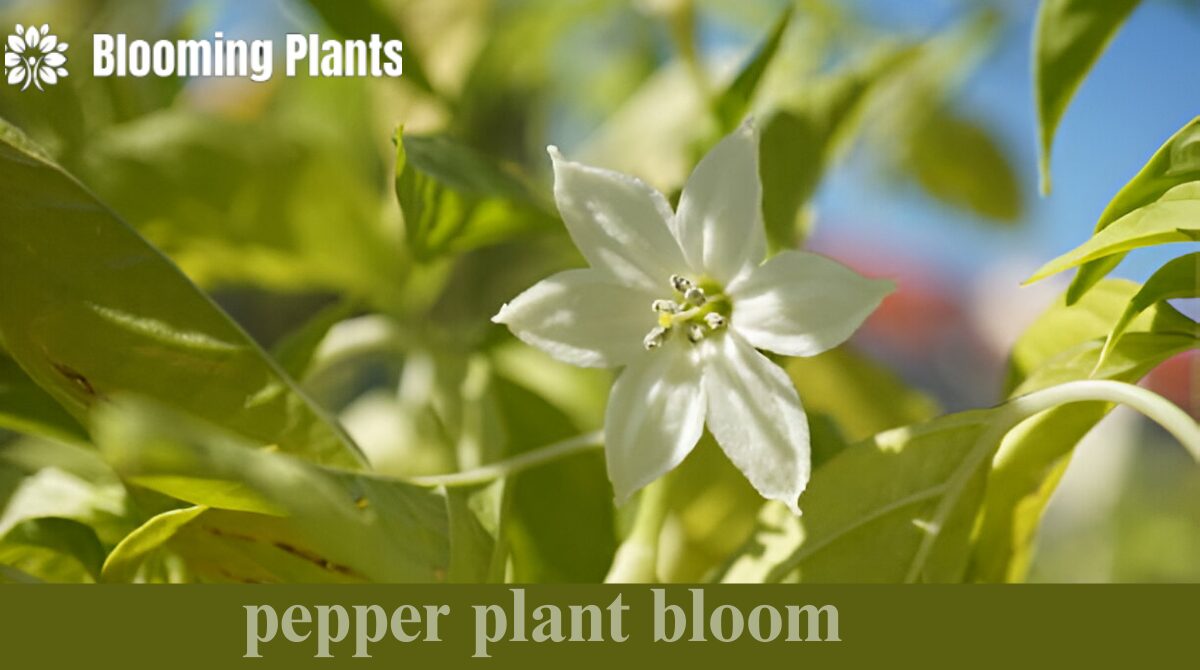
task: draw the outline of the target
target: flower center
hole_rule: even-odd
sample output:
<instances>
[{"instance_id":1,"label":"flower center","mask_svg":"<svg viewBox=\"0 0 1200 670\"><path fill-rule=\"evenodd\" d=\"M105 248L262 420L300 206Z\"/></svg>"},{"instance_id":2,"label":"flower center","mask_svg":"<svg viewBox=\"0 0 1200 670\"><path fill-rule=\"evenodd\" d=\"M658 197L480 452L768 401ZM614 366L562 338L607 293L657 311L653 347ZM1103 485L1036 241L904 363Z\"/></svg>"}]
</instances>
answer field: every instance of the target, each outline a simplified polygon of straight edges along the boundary
<instances>
[{"instance_id":1,"label":"flower center","mask_svg":"<svg viewBox=\"0 0 1200 670\"><path fill-rule=\"evenodd\" d=\"M648 351L659 348L677 333L691 344L698 343L709 335L727 326L732 312L732 304L722 291L721 287L710 281L694 281L681 275L672 275L669 280L673 297L653 301L651 308L658 316L657 325L644 337L643 344Z\"/></svg>"}]
</instances>

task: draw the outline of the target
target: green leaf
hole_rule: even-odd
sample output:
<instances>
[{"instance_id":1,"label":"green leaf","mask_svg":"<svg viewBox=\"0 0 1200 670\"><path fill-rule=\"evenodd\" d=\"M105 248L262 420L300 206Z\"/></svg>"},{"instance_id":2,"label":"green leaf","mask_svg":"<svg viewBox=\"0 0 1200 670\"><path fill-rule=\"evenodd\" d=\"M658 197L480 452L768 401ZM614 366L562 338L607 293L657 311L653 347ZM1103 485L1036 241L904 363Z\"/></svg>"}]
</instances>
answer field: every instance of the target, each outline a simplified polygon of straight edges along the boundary
<instances>
[{"instance_id":1,"label":"green leaf","mask_svg":"<svg viewBox=\"0 0 1200 670\"><path fill-rule=\"evenodd\" d=\"M1098 365L1102 339L1140 288L1129 281L1108 280L1100 282L1076 304L1068 305L1064 296L1032 325L1015 345L1008 389L1012 397L1069 381L1090 378L1135 382L1159 364L1177 354L1200 346L1193 323L1164 302L1152 306L1128 323L1126 334L1109 353L1103 365ZM1076 444L1112 409L1108 403L1093 402L1052 409L1020 425L1007 436L993 464L968 577L973 581L1019 581L1024 575L1033 553L1033 540L1044 509L1066 468Z\"/></svg>"},{"instance_id":2,"label":"green leaf","mask_svg":"<svg viewBox=\"0 0 1200 670\"><path fill-rule=\"evenodd\" d=\"M149 557L160 550L171 541L179 531L209 509L196 506L167 511L155 516L129 534L109 553L102 567L102 579L106 582L135 582L140 570Z\"/></svg>"},{"instance_id":3,"label":"green leaf","mask_svg":"<svg viewBox=\"0 0 1200 670\"><path fill-rule=\"evenodd\" d=\"M404 39L404 31L392 12L375 0L356 0L350 3L343 0L305 0L308 5L313 8L329 27L348 39L368 40L373 35L379 35L382 41L398 40L404 43L403 66L403 79L427 92L434 92L419 60L414 53L411 43Z\"/></svg>"},{"instance_id":4,"label":"green leaf","mask_svg":"<svg viewBox=\"0 0 1200 670\"><path fill-rule=\"evenodd\" d=\"M1054 134L1072 98L1089 71L1128 16L1139 5L1139 0L1042 0L1034 33L1034 83L1041 149L1040 167L1043 193L1050 191L1049 163Z\"/></svg>"},{"instance_id":5,"label":"green leaf","mask_svg":"<svg viewBox=\"0 0 1200 670\"><path fill-rule=\"evenodd\" d=\"M445 137L404 135L401 129L396 136L396 193L404 216L408 245L418 260L429 260L448 253L460 252L502 241L518 234L552 226L556 219L550 215L548 207L521 177L498 166L482 155Z\"/></svg>"},{"instance_id":6,"label":"green leaf","mask_svg":"<svg viewBox=\"0 0 1200 670\"><path fill-rule=\"evenodd\" d=\"M1115 343L1119 341L1133 319L1157 303L1170 299L1200 297L1200 251L1173 259L1153 274L1133 297L1108 335L1096 365L1103 366Z\"/></svg>"},{"instance_id":7,"label":"green leaf","mask_svg":"<svg viewBox=\"0 0 1200 670\"><path fill-rule=\"evenodd\" d=\"M126 392L140 394L209 420L254 441L277 444L283 450L330 464L358 465L357 451L348 438L312 404L245 333L201 292L178 269L67 174L32 149L11 126L0 125L0 246L7 256L0 266L0 332L9 352L32 379L80 421L103 399Z\"/></svg>"},{"instance_id":8,"label":"green leaf","mask_svg":"<svg viewBox=\"0 0 1200 670\"><path fill-rule=\"evenodd\" d=\"M1194 241L1200 233L1200 181L1175 186L1159 199L1127 214L1093 235L1087 242L1046 264L1025 282L1030 283L1074 267L1099 259L1108 259L1137 248L1170 243Z\"/></svg>"},{"instance_id":9,"label":"green leaf","mask_svg":"<svg viewBox=\"0 0 1200 670\"><path fill-rule=\"evenodd\" d=\"M739 125L749 110L758 86L779 48L783 36L791 20L793 13L793 7L789 6L779 17L766 37L725 90L718 95L714 101L714 109L722 129L722 134L728 133Z\"/></svg>"},{"instance_id":10,"label":"green leaf","mask_svg":"<svg viewBox=\"0 0 1200 670\"><path fill-rule=\"evenodd\" d=\"M87 441L87 435L80 424L51 397L29 378L11 358L0 351L0 427L23 433L71 442L82 443Z\"/></svg>"},{"instance_id":11,"label":"green leaf","mask_svg":"<svg viewBox=\"0 0 1200 670\"><path fill-rule=\"evenodd\" d=\"M719 577L725 581L880 582L960 582L967 565L970 529L983 494L987 458L997 445L984 437L989 424L998 418L997 409L948 415L926 423L887 431L847 448L816 472L801 500L804 516L783 515L765 506L757 532Z\"/></svg>"},{"instance_id":12,"label":"green leaf","mask_svg":"<svg viewBox=\"0 0 1200 670\"><path fill-rule=\"evenodd\" d=\"M351 317L356 308L355 302L351 300L342 300L332 304L318 312L299 328L281 339L273 349L272 354L287 375L293 379L303 380L311 366L315 353L331 329L338 323Z\"/></svg>"},{"instance_id":13,"label":"green leaf","mask_svg":"<svg viewBox=\"0 0 1200 670\"><path fill-rule=\"evenodd\" d=\"M451 487L446 490L449 523L450 563L447 581L462 583L504 583L508 554L508 546L504 534L503 523L507 510L506 480L500 479L489 484L473 487Z\"/></svg>"},{"instance_id":14,"label":"green leaf","mask_svg":"<svg viewBox=\"0 0 1200 670\"><path fill-rule=\"evenodd\" d=\"M71 519L50 517L26 520L12 527L0 539L0 563L19 563L20 554L27 548L45 549L75 560L94 581L100 577L100 569L105 557L105 552L94 530L89 526Z\"/></svg>"},{"instance_id":15,"label":"green leaf","mask_svg":"<svg viewBox=\"0 0 1200 670\"><path fill-rule=\"evenodd\" d=\"M798 391L807 411L821 413L832 419L850 441L856 442L888 429L932 419L939 411L938 404L925 394L909 387L894 374L849 346L845 345L813 357L787 359L784 367Z\"/></svg>"},{"instance_id":16,"label":"green leaf","mask_svg":"<svg viewBox=\"0 0 1200 670\"><path fill-rule=\"evenodd\" d=\"M1112 224L1135 211L1159 200L1175 187L1191 182L1200 181L1200 117L1196 117L1177 132L1160 147L1141 171L1126 184L1105 209L1096 225L1095 232L1099 233ZM1068 293L1068 301L1074 303L1093 285L1118 265L1124 255L1118 254L1086 263L1079 271L1073 280Z\"/></svg>"},{"instance_id":17,"label":"green leaf","mask_svg":"<svg viewBox=\"0 0 1200 670\"><path fill-rule=\"evenodd\" d=\"M171 534L153 525L130 553L145 556L153 546L146 538L160 538L200 579L220 581L317 581L433 582L445 579L449 562L445 498L434 491L393 479L323 468L282 454L254 449L234 436L153 405L123 399L97 410L93 430L103 455L125 479L207 509L182 525L160 519L151 523L181 526ZM137 572L128 562L105 572L126 575Z\"/></svg>"},{"instance_id":18,"label":"green leaf","mask_svg":"<svg viewBox=\"0 0 1200 670\"><path fill-rule=\"evenodd\" d=\"M764 222L770 244L777 249L795 247L802 224L802 209L814 194L826 168L849 142L859 126L864 108L876 86L917 52L912 46L885 50L822 81L800 103L772 114L763 125L760 138L760 176L762 180Z\"/></svg>"},{"instance_id":19,"label":"green leaf","mask_svg":"<svg viewBox=\"0 0 1200 670\"><path fill-rule=\"evenodd\" d=\"M913 175L926 192L947 204L958 207L995 221L1013 223L1020 219L1023 212L1023 197L1015 167L999 143L984 126L944 108L930 114L912 133L908 140L907 162L913 171Z\"/></svg>"}]
</instances>

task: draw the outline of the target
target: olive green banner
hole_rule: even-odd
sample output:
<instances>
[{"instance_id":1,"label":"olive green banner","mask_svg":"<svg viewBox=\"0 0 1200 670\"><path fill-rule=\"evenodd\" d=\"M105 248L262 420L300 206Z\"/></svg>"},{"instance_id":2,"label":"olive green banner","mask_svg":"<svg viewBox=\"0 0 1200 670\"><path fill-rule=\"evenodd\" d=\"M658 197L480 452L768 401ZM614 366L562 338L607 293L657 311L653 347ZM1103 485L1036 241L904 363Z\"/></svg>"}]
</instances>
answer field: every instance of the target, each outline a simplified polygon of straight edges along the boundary
<instances>
[{"instance_id":1,"label":"olive green banner","mask_svg":"<svg viewBox=\"0 0 1200 670\"><path fill-rule=\"evenodd\" d=\"M860 667L869 661L959 667L1003 662L1038 666L1061 659L1076 668L1090 661L1115 662L1167 658L1174 650L1187 655L1194 639L1194 604L1200 600L1200 586L711 586L707 587L599 586L66 586L0 586L0 642L6 667L67 667L65 663L114 664L123 667L412 667L613 667L613 663L681 663L704 667L782 661L791 666Z\"/></svg>"}]
</instances>

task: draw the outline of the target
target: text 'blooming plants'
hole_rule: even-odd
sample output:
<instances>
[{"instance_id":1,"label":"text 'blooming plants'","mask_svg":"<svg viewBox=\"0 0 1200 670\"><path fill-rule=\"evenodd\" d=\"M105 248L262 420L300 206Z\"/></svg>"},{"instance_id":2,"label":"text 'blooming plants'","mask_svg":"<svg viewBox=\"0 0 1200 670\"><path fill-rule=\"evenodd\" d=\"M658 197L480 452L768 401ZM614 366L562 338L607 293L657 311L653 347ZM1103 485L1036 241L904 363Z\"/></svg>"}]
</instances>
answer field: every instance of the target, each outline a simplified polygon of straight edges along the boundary
<instances>
[{"instance_id":1,"label":"text 'blooming plants'","mask_svg":"<svg viewBox=\"0 0 1200 670\"><path fill-rule=\"evenodd\" d=\"M65 51L69 48L66 43L59 42L57 37L49 33L49 25L24 27L18 24L15 29L15 34L9 36L5 46L5 65L7 81L10 85L21 85L21 90L26 90L32 85L42 91L42 84L55 85L61 77L67 76Z\"/></svg>"},{"instance_id":2,"label":"text 'blooming plants'","mask_svg":"<svg viewBox=\"0 0 1200 670\"><path fill-rule=\"evenodd\" d=\"M758 350L789 356L812 356L844 342L894 287L889 281L868 279L823 256L789 249L767 259L767 243L762 221L757 132L749 121L706 154L688 180L674 212L663 195L637 179L568 161L552 146L557 204L569 233L591 267L562 272L541 281L504 306L494 318L526 342L578 367L624 367L611 391L605 417L607 468L619 503L680 464L698 442L706 425L726 454L764 498L782 501L795 511L810 474L810 445L807 421L796 390L784 372Z\"/></svg>"}]
</instances>

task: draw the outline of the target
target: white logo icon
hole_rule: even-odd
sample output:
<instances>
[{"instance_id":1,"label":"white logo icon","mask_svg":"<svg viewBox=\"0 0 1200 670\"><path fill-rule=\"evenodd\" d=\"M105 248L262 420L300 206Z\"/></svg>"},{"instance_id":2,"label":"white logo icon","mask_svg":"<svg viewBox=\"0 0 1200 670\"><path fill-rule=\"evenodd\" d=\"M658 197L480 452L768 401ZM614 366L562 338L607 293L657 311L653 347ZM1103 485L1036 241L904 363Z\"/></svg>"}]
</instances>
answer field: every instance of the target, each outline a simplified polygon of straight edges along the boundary
<instances>
[{"instance_id":1,"label":"white logo icon","mask_svg":"<svg viewBox=\"0 0 1200 670\"><path fill-rule=\"evenodd\" d=\"M57 37L49 33L49 26L45 24L39 27L30 26L27 28L18 24L15 30L16 34L9 36L5 46L5 78L10 85L21 85L22 92L32 85L43 91L43 85L53 85L69 73L65 70L67 43L58 41Z\"/></svg>"}]
</instances>

